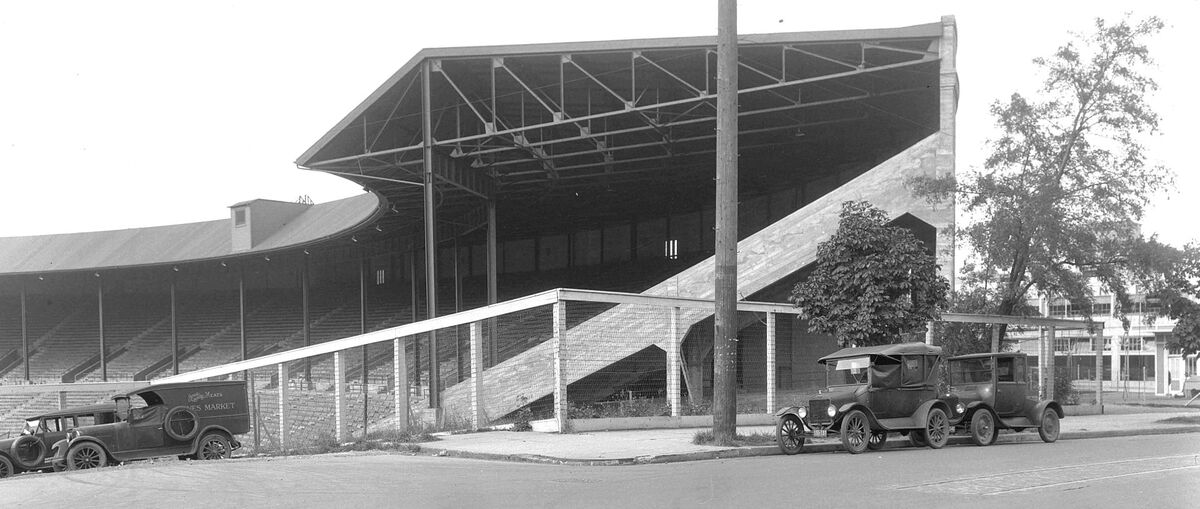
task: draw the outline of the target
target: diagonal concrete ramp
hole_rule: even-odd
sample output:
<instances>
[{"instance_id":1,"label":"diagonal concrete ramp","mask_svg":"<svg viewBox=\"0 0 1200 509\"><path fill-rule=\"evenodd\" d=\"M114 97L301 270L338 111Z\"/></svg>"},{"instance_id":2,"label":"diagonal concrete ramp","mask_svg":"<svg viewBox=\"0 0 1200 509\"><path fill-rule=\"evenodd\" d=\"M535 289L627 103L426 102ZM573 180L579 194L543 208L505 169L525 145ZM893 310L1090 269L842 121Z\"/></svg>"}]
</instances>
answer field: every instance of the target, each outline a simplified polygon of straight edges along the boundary
<instances>
[{"instance_id":1,"label":"diagonal concrete ramp","mask_svg":"<svg viewBox=\"0 0 1200 509\"><path fill-rule=\"evenodd\" d=\"M953 222L953 207L936 208L922 199L913 197L903 184L907 177L935 174L939 147L945 147L944 134L935 133L822 197L739 242L738 247L738 295L750 295L794 273L815 260L817 245L836 230L842 203L849 200L866 200L887 211L894 218L907 212L939 228ZM570 328L563 341L564 376L568 385L652 345L663 348L670 337L668 309L622 303ZM554 381L552 341L545 341L484 371L483 405L487 419L496 419L529 403L553 393ZM644 295L671 296L712 299L714 294L713 276L716 258L711 257L644 291ZM446 389L442 396L447 413L469 415L469 379ZM678 334L683 334L694 324L711 315L711 311L684 309L680 313Z\"/></svg>"}]
</instances>

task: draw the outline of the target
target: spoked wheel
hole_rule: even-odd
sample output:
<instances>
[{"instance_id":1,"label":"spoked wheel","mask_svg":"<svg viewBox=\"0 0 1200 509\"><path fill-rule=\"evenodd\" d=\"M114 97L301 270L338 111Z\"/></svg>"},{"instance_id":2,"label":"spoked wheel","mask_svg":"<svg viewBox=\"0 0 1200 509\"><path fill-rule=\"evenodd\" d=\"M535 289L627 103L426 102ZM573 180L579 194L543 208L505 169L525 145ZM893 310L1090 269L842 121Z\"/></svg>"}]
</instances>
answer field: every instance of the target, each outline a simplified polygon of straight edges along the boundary
<instances>
[{"instance_id":1,"label":"spoked wheel","mask_svg":"<svg viewBox=\"0 0 1200 509\"><path fill-rule=\"evenodd\" d=\"M914 430L908 433L908 438L911 446L916 447L926 447L928 444L928 442L924 435L924 430Z\"/></svg>"},{"instance_id":2,"label":"spoked wheel","mask_svg":"<svg viewBox=\"0 0 1200 509\"><path fill-rule=\"evenodd\" d=\"M854 410L842 419L841 434L841 439L846 450L853 454L858 454L863 452L868 448L871 433L870 426L864 413L858 410Z\"/></svg>"},{"instance_id":3,"label":"spoked wheel","mask_svg":"<svg viewBox=\"0 0 1200 509\"><path fill-rule=\"evenodd\" d=\"M777 442L781 450L788 455L793 455L801 452L805 438L803 434L803 426L800 420L797 416L788 414L784 416L777 426Z\"/></svg>"},{"instance_id":4,"label":"spoked wheel","mask_svg":"<svg viewBox=\"0 0 1200 509\"><path fill-rule=\"evenodd\" d=\"M934 449L939 449L945 446L949 439L950 431L949 421L944 411L939 408L932 408L929 413L924 433L930 447Z\"/></svg>"},{"instance_id":5,"label":"spoked wheel","mask_svg":"<svg viewBox=\"0 0 1200 509\"><path fill-rule=\"evenodd\" d=\"M884 447L887 437L887 432L883 431L880 431L871 433L867 448L873 450L879 450Z\"/></svg>"},{"instance_id":6,"label":"spoked wheel","mask_svg":"<svg viewBox=\"0 0 1200 509\"><path fill-rule=\"evenodd\" d=\"M14 474L14 467L12 463L6 456L0 455L0 478L5 478L10 476Z\"/></svg>"},{"instance_id":7,"label":"spoked wheel","mask_svg":"<svg viewBox=\"0 0 1200 509\"><path fill-rule=\"evenodd\" d=\"M106 452L97 445L93 443L82 443L71 447L67 455L67 470L73 470L90 469L104 467L107 463Z\"/></svg>"},{"instance_id":8,"label":"spoked wheel","mask_svg":"<svg viewBox=\"0 0 1200 509\"><path fill-rule=\"evenodd\" d=\"M208 460L216 460L228 458L230 454L230 448L229 443L223 435L213 433L205 435L202 439L196 454L197 459Z\"/></svg>"},{"instance_id":9,"label":"spoked wheel","mask_svg":"<svg viewBox=\"0 0 1200 509\"><path fill-rule=\"evenodd\" d=\"M971 441L978 446L984 446L989 445L995 442L997 433L995 426L995 420L990 411L984 410L980 410L973 415L970 423Z\"/></svg>"},{"instance_id":10,"label":"spoked wheel","mask_svg":"<svg viewBox=\"0 0 1200 509\"><path fill-rule=\"evenodd\" d=\"M1060 432L1060 427L1058 415L1053 409L1048 408L1044 410L1041 426L1038 428L1040 438L1047 443L1053 443L1058 439Z\"/></svg>"}]
</instances>

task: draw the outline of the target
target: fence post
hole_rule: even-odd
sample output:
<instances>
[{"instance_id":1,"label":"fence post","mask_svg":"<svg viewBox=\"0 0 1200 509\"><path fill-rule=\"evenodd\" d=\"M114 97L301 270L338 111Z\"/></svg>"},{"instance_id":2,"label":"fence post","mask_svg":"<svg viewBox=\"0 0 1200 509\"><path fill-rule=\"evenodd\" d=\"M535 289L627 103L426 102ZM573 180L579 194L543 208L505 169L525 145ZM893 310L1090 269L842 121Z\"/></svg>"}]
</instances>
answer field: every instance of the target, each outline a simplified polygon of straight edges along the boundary
<instances>
[{"instance_id":1,"label":"fence post","mask_svg":"<svg viewBox=\"0 0 1200 509\"><path fill-rule=\"evenodd\" d=\"M485 422L482 394L483 383L482 378L483 368L482 342L482 323L477 321L469 324L470 352L471 376L470 394L472 417L472 425L475 430L481 429Z\"/></svg>"},{"instance_id":2,"label":"fence post","mask_svg":"<svg viewBox=\"0 0 1200 509\"><path fill-rule=\"evenodd\" d=\"M560 299L553 304L553 346L554 392L554 410L555 418L560 434L567 431L568 408L567 401L567 389L563 373L562 346L564 342L564 335L566 328L565 303Z\"/></svg>"},{"instance_id":3,"label":"fence post","mask_svg":"<svg viewBox=\"0 0 1200 509\"><path fill-rule=\"evenodd\" d=\"M290 439L290 425L288 413L289 376L287 363L280 363L278 366L278 400L279 429L278 433L279 439L279 445L281 452L287 452Z\"/></svg>"},{"instance_id":4,"label":"fence post","mask_svg":"<svg viewBox=\"0 0 1200 509\"><path fill-rule=\"evenodd\" d=\"M680 383L680 364L679 360L680 342L678 331L679 307L672 307L670 311L669 328L669 337L666 344L667 360L667 396L670 408L670 416L675 417L680 416L680 400L681 396Z\"/></svg>"},{"instance_id":5,"label":"fence post","mask_svg":"<svg viewBox=\"0 0 1200 509\"><path fill-rule=\"evenodd\" d=\"M1103 373L1103 352L1104 338L1102 334L1094 334L1095 340L1094 346L1095 356L1095 362L1096 398L1096 403L1100 408L1101 414L1103 411L1103 384L1104 380Z\"/></svg>"},{"instance_id":6,"label":"fence post","mask_svg":"<svg viewBox=\"0 0 1200 509\"><path fill-rule=\"evenodd\" d=\"M345 380L345 357L342 351L333 352L334 370L334 431L335 438L339 443L344 442L346 437L344 424L345 416L345 399L346 395Z\"/></svg>"},{"instance_id":7,"label":"fence post","mask_svg":"<svg viewBox=\"0 0 1200 509\"><path fill-rule=\"evenodd\" d=\"M397 433L407 432L410 418L409 386L406 353L406 346L404 338L394 338L393 343L393 376L395 381L394 411Z\"/></svg>"},{"instance_id":8,"label":"fence post","mask_svg":"<svg viewBox=\"0 0 1200 509\"><path fill-rule=\"evenodd\" d=\"M766 375L767 381L767 406L766 410L769 415L776 410L776 313L772 312L767 312L766 317L766 347L767 371Z\"/></svg>"},{"instance_id":9,"label":"fence post","mask_svg":"<svg viewBox=\"0 0 1200 509\"><path fill-rule=\"evenodd\" d=\"M58 407L60 410L68 407L67 392L63 391L58 391Z\"/></svg>"}]
</instances>

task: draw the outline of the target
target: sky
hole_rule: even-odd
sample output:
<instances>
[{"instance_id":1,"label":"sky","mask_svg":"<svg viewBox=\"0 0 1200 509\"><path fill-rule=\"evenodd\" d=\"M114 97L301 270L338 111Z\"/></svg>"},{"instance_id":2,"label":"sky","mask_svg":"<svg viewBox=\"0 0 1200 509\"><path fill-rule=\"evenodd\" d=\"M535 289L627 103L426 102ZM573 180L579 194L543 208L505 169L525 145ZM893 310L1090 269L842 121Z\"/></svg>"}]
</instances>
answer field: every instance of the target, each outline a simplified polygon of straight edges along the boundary
<instances>
[{"instance_id":1,"label":"sky","mask_svg":"<svg viewBox=\"0 0 1200 509\"><path fill-rule=\"evenodd\" d=\"M362 193L362 188L339 178L296 168L294 160L422 48L716 35L717 0L609 0L598 2L525 0L518 2L440 0L436 2L342 0L338 2L118 1L3 2L0 6L0 155L0 237L122 229L223 219L233 203L258 198L292 201L304 195L319 203ZM1161 115L1160 133L1148 141L1150 159L1176 172L1175 192L1154 197L1144 229L1177 246L1200 237L1192 218L1200 218L1200 174L1192 165L1200 108L1194 98L1194 34L1200 33L1200 1L981 2L919 1L804 2L769 0L739 1L738 30L742 34L909 26L940 21L942 15L955 15L959 32L957 59L961 91L957 121L957 164L960 171L980 166L986 154L985 141L996 134L987 107L1014 92L1035 93L1040 83L1031 59L1049 55L1075 32L1087 32L1096 16L1114 20L1129 12L1136 18L1157 14L1168 28L1149 43L1158 65L1150 72L1161 88L1151 101Z\"/></svg>"}]
</instances>

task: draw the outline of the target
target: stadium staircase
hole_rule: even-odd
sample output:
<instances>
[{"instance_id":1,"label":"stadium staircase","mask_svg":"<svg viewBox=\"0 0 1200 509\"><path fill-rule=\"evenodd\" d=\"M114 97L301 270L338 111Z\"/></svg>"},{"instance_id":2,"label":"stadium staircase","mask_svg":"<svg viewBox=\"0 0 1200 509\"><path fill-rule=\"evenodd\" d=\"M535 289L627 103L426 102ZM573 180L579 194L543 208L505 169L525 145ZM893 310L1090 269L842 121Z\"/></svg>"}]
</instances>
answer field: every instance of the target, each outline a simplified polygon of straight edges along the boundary
<instances>
[{"instance_id":1,"label":"stadium staircase","mask_svg":"<svg viewBox=\"0 0 1200 509\"><path fill-rule=\"evenodd\" d=\"M836 230L842 202L852 200L867 200L897 217L905 213L924 216L931 206L905 191L904 178L931 173L940 135L933 134L809 204L738 242L738 295L751 295L795 273L815 260L817 245ZM564 364L564 376L569 385L651 347L665 348L669 324L662 316L644 316L635 305L618 305L578 324L567 324L569 350L562 354L571 360ZM522 353L486 369L484 373L483 407L485 415L493 419L504 416L534 401L553 394L554 378L552 342L542 341ZM644 291L644 295L672 296L711 299L714 294L715 259L711 257ZM446 388L443 394L443 407L450 413L470 409L470 379ZM678 342L689 328L713 313L700 310L680 310ZM610 341L601 338L620 338L624 341Z\"/></svg>"}]
</instances>

